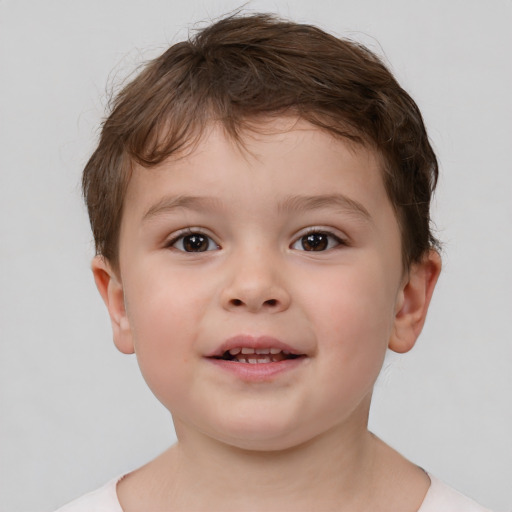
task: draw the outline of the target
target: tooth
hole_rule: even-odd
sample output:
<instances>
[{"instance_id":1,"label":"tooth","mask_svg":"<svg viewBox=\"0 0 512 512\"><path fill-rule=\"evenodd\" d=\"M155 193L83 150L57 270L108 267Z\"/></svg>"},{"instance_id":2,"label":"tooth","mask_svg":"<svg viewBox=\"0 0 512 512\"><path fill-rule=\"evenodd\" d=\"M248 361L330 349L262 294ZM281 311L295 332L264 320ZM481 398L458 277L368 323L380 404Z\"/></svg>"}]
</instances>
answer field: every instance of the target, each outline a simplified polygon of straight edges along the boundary
<instances>
[{"instance_id":1,"label":"tooth","mask_svg":"<svg viewBox=\"0 0 512 512\"><path fill-rule=\"evenodd\" d=\"M255 352L253 348L245 347L241 349L241 353L244 354L254 354L254 352Z\"/></svg>"},{"instance_id":2,"label":"tooth","mask_svg":"<svg viewBox=\"0 0 512 512\"><path fill-rule=\"evenodd\" d=\"M259 362L258 359L254 359L250 358L252 359L248 359L248 363L253 364L257 364Z\"/></svg>"},{"instance_id":3,"label":"tooth","mask_svg":"<svg viewBox=\"0 0 512 512\"><path fill-rule=\"evenodd\" d=\"M242 363L246 363L248 362L246 358L239 358L238 357L237 362Z\"/></svg>"},{"instance_id":4,"label":"tooth","mask_svg":"<svg viewBox=\"0 0 512 512\"><path fill-rule=\"evenodd\" d=\"M261 348L263 349L256 349L255 352L257 354L268 354L270 353L270 349L266 348Z\"/></svg>"},{"instance_id":5,"label":"tooth","mask_svg":"<svg viewBox=\"0 0 512 512\"><path fill-rule=\"evenodd\" d=\"M276 354L280 353L281 351L280 349L276 348L271 348L270 351L270 353L275 355Z\"/></svg>"},{"instance_id":6,"label":"tooth","mask_svg":"<svg viewBox=\"0 0 512 512\"><path fill-rule=\"evenodd\" d=\"M230 349L229 352L232 355L236 355L240 353L241 352L241 348L232 348L234 349Z\"/></svg>"}]
</instances>

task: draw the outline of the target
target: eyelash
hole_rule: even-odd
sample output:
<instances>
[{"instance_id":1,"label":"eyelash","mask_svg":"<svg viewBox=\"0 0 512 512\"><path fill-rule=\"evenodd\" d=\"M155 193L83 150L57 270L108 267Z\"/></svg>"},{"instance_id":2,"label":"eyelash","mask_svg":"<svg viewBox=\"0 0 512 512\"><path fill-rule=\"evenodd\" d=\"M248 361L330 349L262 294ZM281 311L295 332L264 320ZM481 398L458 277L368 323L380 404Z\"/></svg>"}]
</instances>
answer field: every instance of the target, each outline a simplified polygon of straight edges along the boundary
<instances>
[{"instance_id":1,"label":"eyelash","mask_svg":"<svg viewBox=\"0 0 512 512\"><path fill-rule=\"evenodd\" d=\"M170 240L166 243L166 247L175 249L182 252L189 253L206 252L218 249L220 248L218 244L214 241L212 237L208 235L197 229L188 228L182 231L177 234ZM205 249L195 250L186 250L184 244L185 240L189 237L195 237L201 237L206 240L208 244ZM176 245L181 241L182 248L176 247Z\"/></svg>"},{"instance_id":2,"label":"eyelash","mask_svg":"<svg viewBox=\"0 0 512 512\"><path fill-rule=\"evenodd\" d=\"M337 248L339 246L346 246L348 245L347 241L329 231L323 229L315 228L310 228L292 243L290 247L293 249L299 250L303 250L307 252L325 252L325 251ZM323 245L319 246L324 248L318 249L312 248L308 250L303 246L308 237L312 237L314 235L320 235L326 237L325 241L328 245L324 247ZM303 245L301 249L295 247L299 243ZM312 240L307 242L310 246L313 241ZM320 239L320 244L324 243ZM332 243L334 240L334 246Z\"/></svg>"},{"instance_id":3,"label":"eyelash","mask_svg":"<svg viewBox=\"0 0 512 512\"><path fill-rule=\"evenodd\" d=\"M291 249L309 252L324 252L328 250L334 249L339 246L348 246L347 241L328 231L316 228L310 228L298 238L290 245ZM220 247L212 238L200 230L196 230L191 228L187 228L177 234L170 240L166 243L166 247L175 249L179 251L189 253L206 252L219 249ZM202 239L207 242L206 248L197 247L200 250L187 250L183 244L188 237L197 237ZM313 235L317 235L325 237L324 239L312 240ZM175 247L181 241L182 247ZM305 244L309 245L311 249L306 249ZM301 244L301 248L296 247L297 244ZM202 241L198 240L199 244ZM308 242L308 236L310 239Z\"/></svg>"}]
</instances>

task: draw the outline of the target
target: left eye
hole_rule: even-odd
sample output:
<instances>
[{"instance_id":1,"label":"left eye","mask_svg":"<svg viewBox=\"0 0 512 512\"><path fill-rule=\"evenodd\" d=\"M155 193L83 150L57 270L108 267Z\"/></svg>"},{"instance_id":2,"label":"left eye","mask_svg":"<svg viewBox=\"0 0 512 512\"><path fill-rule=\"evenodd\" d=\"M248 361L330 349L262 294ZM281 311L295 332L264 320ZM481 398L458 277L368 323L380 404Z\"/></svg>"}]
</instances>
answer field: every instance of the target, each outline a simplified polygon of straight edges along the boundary
<instances>
[{"instance_id":1,"label":"left eye","mask_svg":"<svg viewBox=\"0 0 512 512\"><path fill-rule=\"evenodd\" d=\"M183 235L174 240L171 246L172 247L181 251L186 252L202 252L216 250L220 247L209 237L201 233L190 233L192 234Z\"/></svg>"},{"instance_id":2,"label":"left eye","mask_svg":"<svg viewBox=\"0 0 512 512\"><path fill-rule=\"evenodd\" d=\"M319 231L305 234L292 244L291 248L296 250L311 251L325 251L333 248L343 243L340 239L331 233Z\"/></svg>"}]
</instances>

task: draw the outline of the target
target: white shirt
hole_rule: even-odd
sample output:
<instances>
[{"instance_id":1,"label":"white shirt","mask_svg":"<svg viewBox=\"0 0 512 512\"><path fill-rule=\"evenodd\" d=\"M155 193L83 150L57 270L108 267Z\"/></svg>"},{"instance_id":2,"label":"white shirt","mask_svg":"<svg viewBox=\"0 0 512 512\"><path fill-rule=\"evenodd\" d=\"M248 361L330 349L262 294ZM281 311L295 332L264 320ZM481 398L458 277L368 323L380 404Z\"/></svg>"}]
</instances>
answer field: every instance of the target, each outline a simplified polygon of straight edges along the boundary
<instances>
[{"instance_id":1,"label":"white shirt","mask_svg":"<svg viewBox=\"0 0 512 512\"><path fill-rule=\"evenodd\" d=\"M431 485L418 512L492 512L472 500L464 496L429 474ZM123 512L118 499L116 491L117 483L122 477L111 481L104 486L94 491L87 494L63 507L59 508L56 512Z\"/></svg>"}]
</instances>

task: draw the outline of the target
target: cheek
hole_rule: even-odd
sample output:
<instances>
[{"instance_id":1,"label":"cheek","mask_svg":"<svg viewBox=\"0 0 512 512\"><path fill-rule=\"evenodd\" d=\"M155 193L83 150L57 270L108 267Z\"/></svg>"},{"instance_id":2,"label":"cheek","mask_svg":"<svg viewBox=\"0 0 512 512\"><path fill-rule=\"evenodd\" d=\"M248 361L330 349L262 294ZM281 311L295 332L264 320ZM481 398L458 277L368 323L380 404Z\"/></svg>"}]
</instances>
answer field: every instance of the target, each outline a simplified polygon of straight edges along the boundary
<instances>
[{"instance_id":1,"label":"cheek","mask_svg":"<svg viewBox=\"0 0 512 512\"><path fill-rule=\"evenodd\" d=\"M372 381L379 373L393 328L394 316L394 296L393 289L383 272L373 271L369 264L364 271L347 273L325 282L327 292L315 302L319 350L323 350L326 356L332 357L334 362L330 367L331 377L338 380L349 373L352 377L345 380L357 383L368 378Z\"/></svg>"},{"instance_id":2,"label":"cheek","mask_svg":"<svg viewBox=\"0 0 512 512\"><path fill-rule=\"evenodd\" d=\"M129 296L133 298L127 303L127 311L134 340L135 351L141 372L148 385L156 396L166 406L186 395L183 391L189 384L192 377L188 374L191 367L191 359L196 356L195 349L195 341L197 334L197 328L203 309L201 299L193 291L193 287L187 287L180 283L170 286L166 283L173 282L165 279L151 281L148 277L143 287L136 286L131 289Z\"/></svg>"},{"instance_id":3,"label":"cheek","mask_svg":"<svg viewBox=\"0 0 512 512\"><path fill-rule=\"evenodd\" d=\"M164 405L180 396L180 387L185 380L185 371L188 366L190 354L183 350L183 330L178 319L169 311L163 308L159 310L152 310L152 313L161 313L145 318L133 323L133 331L135 352L141 372L148 385L155 395Z\"/></svg>"},{"instance_id":4,"label":"cheek","mask_svg":"<svg viewBox=\"0 0 512 512\"><path fill-rule=\"evenodd\" d=\"M127 310L136 341L141 350L152 348L162 350L162 354L167 354L168 349L175 349L179 351L184 339L190 342L190 337L197 326L197 321L203 315L206 303L209 299L209 292L190 273L184 272L156 271L163 266L157 263L147 267L140 273L139 278L125 285L125 290L128 298L127 305Z\"/></svg>"},{"instance_id":5,"label":"cheek","mask_svg":"<svg viewBox=\"0 0 512 512\"><path fill-rule=\"evenodd\" d=\"M315 293L315 301L311 303L324 318L322 325L332 327L332 331L354 339L360 338L378 341L378 339L389 335L394 320L395 288L393 279L388 279L384 271L380 269L375 265L368 264L359 269L347 269L347 273L342 271L333 278L332 274L324 277L322 285L316 284L317 289L323 289L324 293Z\"/></svg>"}]
</instances>

